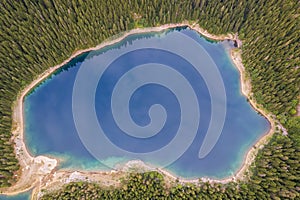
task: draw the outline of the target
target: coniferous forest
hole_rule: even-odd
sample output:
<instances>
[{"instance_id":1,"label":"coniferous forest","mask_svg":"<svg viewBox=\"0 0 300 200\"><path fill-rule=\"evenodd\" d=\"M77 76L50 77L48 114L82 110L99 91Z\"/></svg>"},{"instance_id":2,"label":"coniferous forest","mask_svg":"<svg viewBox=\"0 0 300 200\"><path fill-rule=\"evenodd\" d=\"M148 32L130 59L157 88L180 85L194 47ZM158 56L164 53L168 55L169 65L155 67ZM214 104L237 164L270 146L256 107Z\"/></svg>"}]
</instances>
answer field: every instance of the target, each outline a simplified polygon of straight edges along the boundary
<instances>
[{"instance_id":1,"label":"coniferous forest","mask_svg":"<svg viewBox=\"0 0 300 200\"><path fill-rule=\"evenodd\" d=\"M71 183L60 191L45 196L44 199L180 199L295 199L300 198L300 117L296 117L296 108L299 103L300 85L300 2L296 0L120 0L38 0L34 1L26 0L17 1L11 0L1 0L0 5L0 151L0 187L7 187L14 183L13 175L19 169L18 162L15 156L11 138L12 122L12 106L20 91L40 74L52 66L59 64L78 50L94 46L109 38L122 32L138 27L148 27L180 22L187 20L199 23L199 25L213 34L236 33L243 42L242 49L242 56L247 75L251 79L253 96L260 105L275 116L288 131L287 137L276 132L268 144L260 151L252 167L249 181L222 185L217 184L211 185L204 183L199 186L179 184L170 188L165 188L163 179L160 174L152 172L141 174L131 174L124 183L124 187L117 189L104 189L92 183Z\"/></svg>"}]
</instances>

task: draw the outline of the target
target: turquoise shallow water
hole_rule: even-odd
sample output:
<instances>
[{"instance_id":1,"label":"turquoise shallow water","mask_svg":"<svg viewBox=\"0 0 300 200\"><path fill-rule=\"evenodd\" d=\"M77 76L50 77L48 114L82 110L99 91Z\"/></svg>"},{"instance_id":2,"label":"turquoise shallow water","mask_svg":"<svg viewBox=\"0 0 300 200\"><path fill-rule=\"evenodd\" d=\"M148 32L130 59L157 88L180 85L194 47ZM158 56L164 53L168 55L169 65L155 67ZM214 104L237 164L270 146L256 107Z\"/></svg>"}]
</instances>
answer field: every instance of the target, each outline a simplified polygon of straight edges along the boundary
<instances>
[{"instance_id":1,"label":"turquoise shallow water","mask_svg":"<svg viewBox=\"0 0 300 200\"><path fill-rule=\"evenodd\" d=\"M204 177L221 178L234 174L239 168L247 151L269 128L269 123L250 106L245 97L241 95L238 70L234 67L229 57L229 50L234 47L232 41L214 42L207 41L194 30L184 29L173 29L159 33L153 33L132 35L121 42L106 48L81 55L73 60L37 87L25 98L24 107L26 144L30 152L34 155L51 155L64 159L61 168L94 169L108 170L118 163L123 163L127 160L139 159L156 166L162 166L176 175L186 178ZM215 128L209 133L211 123L216 127L223 127L217 140L213 141L218 132ZM199 152L205 142L205 148L212 147L205 156L201 157ZM218 73L225 88L223 92L218 84ZM222 105L225 105L224 125L222 119ZM213 74L212 63L216 65L217 75ZM195 61L188 55L196 55ZM128 98L126 91L132 91ZM77 91L78 86L84 88ZM226 103L222 100L226 95ZM78 96L73 94L79 91ZM210 133L211 137L205 140Z\"/></svg>"},{"instance_id":2,"label":"turquoise shallow water","mask_svg":"<svg viewBox=\"0 0 300 200\"><path fill-rule=\"evenodd\" d=\"M31 192L31 191L23 193L22 193L18 195L11 196L1 195L0 193L0 200L30 200Z\"/></svg>"}]
</instances>

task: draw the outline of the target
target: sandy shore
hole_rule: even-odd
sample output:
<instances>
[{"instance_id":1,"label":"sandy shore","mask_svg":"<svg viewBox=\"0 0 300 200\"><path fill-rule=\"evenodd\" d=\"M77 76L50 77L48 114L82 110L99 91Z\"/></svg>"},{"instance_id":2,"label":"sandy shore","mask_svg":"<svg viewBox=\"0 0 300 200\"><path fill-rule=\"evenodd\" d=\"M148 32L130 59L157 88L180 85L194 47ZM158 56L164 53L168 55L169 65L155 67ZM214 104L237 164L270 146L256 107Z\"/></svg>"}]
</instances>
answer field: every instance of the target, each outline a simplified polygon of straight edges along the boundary
<instances>
[{"instance_id":1,"label":"sandy shore","mask_svg":"<svg viewBox=\"0 0 300 200\"><path fill-rule=\"evenodd\" d=\"M97 172L76 171L76 172L69 170L56 170L55 168L58 164L58 159L50 158L44 156L34 157L30 155L25 145L24 138L23 100L25 96L29 91L40 83L58 69L69 62L73 58L85 52L98 49L119 42L129 35L148 32L158 32L169 28L173 28L181 26L187 26L197 31L202 35L213 40L224 40L228 39L233 40L238 40L237 36L232 34L222 35L217 36L209 33L205 30L201 28L196 23L192 24L187 23L183 23L175 24L169 24L158 27L150 28L140 28L129 31L125 33L120 37L114 40L106 41L95 47L77 51L69 58L62 63L47 70L31 83L20 93L13 107L13 139L15 142L15 151L21 166L21 170L16 175L18 179L17 183L10 187L1 190L3 194L14 195L28 190L34 188L33 192L32 199L36 199L41 194L40 191L46 189L56 188L71 180L80 180L95 181L105 185L109 185L118 186L119 182L118 178L125 176L126 170L122 169L117 171L105 172L95 171ZM269 132L262 137L249 151L240 170L232 177L220 180L215 180L206 178L202 178L203 181L226 183L230 181L244 179L249 166L253 161L258 150L270 137L274 131L275 123L271 116L266 113L265 111L260 109L254 101L249 99L250 103L254 108L268 119L271 124L271 128ZM232 60L239 70L241 74L241 81L242 93L248 98L251 94L251 84L245 77L245 71L242 63L240 51L233 50L231 53ZM176 180L178 178L163 169L149 168L165 174L168 180ZM191 180L179 179L180 182L185 183L190 182L197 183L198 179Z\"/></svg>"},{"instance_id":2,"label":"sandy shore","mask_svg":"<svg viewBox=\"0 0 300 200\"><path fill-rule=\"evenodd\" d=\"M246 78L245 68L242 63L241 53L241 49L232 49L230 53L231 57L232 60L234 64L238 69L240 73L241 90L242 94L246 97L253 108L261 114L269 121L270 125L270 130L266 133L259 139L256 142L248 151L247 155L244 158L244 159L243 163L241 167L234 176L233 179L243 180L247 179L247 173L248 175L250 165L252 164L259 150L263 148L264 144L266 144L275 132L275 125L276 123L280 125L280 123L275 120L272 115L267 112L259 106L256 102L253 97L253 95L251 92L251 84L249 78ZM282 125L281 127L284 129Z\"/></svg>"}]
</instances>

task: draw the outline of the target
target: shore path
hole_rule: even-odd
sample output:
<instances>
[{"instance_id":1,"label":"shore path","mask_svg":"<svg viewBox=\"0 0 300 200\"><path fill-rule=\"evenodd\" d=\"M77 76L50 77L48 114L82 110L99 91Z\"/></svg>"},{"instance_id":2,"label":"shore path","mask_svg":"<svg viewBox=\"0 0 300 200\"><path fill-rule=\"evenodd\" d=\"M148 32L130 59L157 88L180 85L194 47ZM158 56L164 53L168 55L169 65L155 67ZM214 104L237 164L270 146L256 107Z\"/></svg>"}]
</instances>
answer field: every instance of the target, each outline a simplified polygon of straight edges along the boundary
<instances>
[{"instance_id":1,"label":"shore path","mask_svg":"<svg viewBox=\"0 0 300 200\"><path fill-rule=\"evenodd\" d=\"M119 186L119 179L127 174L124 168L117 171L106 172L94 171L57 170L56 167L60 161L56 159L44 156L33 157L28 151L24 142L24 130L23 107L24 97L36 86L58 69L66 64L75 57L85 52L96 50L115 43L119 42L129 35L134 34L150 32L158 32L166 29L184 26L188 26L192 29L198 32L205 37L215 40L234 40L241 44L241 42L236 35L231 34L223 35L212 35L195 23L184 22L176 24L168 24L157 27L149 28L139 28L123 33L122 36L116 39L106 41L95 47L77 51L69 58L60 64L50 68L40 75L19 94L13 106L13 138L15 145L15 152L21 166L19 172L15 175L18 181L12 186L8 188L1 189L2 194L9 195L14 195L33 189L32 199L37 199L41 194L41 189L56 189L66 183L76 180L81 180L94 181L106 186ZM257 106L256 102L248 98L251 94L251 86L250 81L245 78L245 71L241 57L241 52L238 48L231 51L231 57L233 62L240 71L241 85L241 92L247 97L254 108L268 119L271 125L270 131L263 136L249 151L245 157L243 165L237 173L231 177L220 180L202 178L202 181L225 183L239 179L240 180L245 178L249 167L253 161L258 151L263 145L271 136L274 131L275 123L271 116ZM151 170L156 170L164 174L168 182L176 181L177 177L162 169L155 169L151 168ZM197 183L198 179L193 180L179 179L180 182L185 183L190 182Z\"/></svg>"}]
</instances>

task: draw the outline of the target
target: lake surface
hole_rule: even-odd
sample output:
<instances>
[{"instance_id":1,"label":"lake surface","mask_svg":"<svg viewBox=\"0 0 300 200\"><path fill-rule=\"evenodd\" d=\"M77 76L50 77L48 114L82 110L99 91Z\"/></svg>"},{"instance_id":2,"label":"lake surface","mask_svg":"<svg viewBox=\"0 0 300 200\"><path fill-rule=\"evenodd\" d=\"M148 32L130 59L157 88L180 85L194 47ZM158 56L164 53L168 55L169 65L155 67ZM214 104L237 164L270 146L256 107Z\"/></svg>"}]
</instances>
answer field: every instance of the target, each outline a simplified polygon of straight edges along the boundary
<instances>
[{"instance_id":1,"label":"lake surface","mask_svg":"<svg viewBox=\"0 0 300 200\"><path fill-rule=\"evenodd\" d=\"M229 52L233 47L233 41L213 42L207 40L196 32L187 28L167 30L163 32L132 35L120 42L108 47L80 55L74 59L34 89L24 100L25 132L26 145L33 155L49 155L58 157L62 159L61 168L92 169L108 170L129 160L142 160L147 163L159 167L165 167L168 171L185 178L207 177L214 178L223 178L234 174L241 166L243 159L249 148L264 134L269 130L269 124L267 120L256 112L250 105L240 91L239 73L229 58Z\"/></svg>"},{"instance_id":2,"label":"lake surface","mask_svg":"<svg viewBox=\"0 0 300 200\"><path fill-rule=\"evenodd\" d=\"M27 192L25 192L18 195L9 196L3 195L0 194L0 200L30 200L31 195L31 191Z\"/></svg>"}]
</instances>

